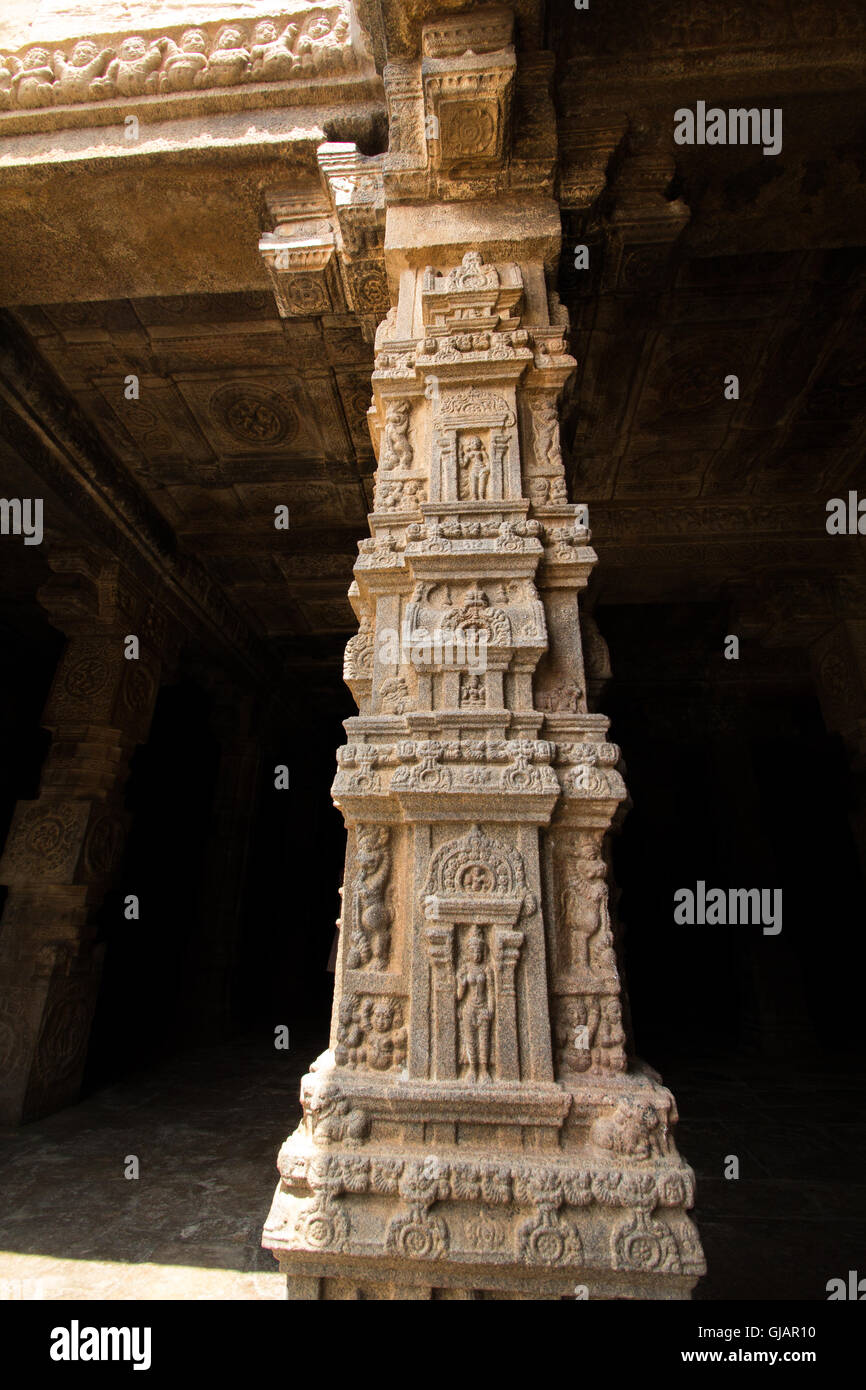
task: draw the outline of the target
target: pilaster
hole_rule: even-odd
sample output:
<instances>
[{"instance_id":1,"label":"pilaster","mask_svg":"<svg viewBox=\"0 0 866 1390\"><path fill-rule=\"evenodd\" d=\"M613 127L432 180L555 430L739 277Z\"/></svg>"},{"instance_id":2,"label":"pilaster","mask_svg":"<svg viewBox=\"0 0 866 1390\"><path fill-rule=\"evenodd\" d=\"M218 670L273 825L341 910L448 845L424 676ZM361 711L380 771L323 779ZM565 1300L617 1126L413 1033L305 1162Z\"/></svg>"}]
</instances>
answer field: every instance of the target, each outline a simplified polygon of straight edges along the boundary
<instances>
[{"instance_id":1,"label":"pilaster","mask_svg":"<svg viewBox=\"0 0 866 1390\"><path fill-rule=\"evenodd\" d=\"M77 1099L103 960L90 922L122 862L127 823L122 797L132 751L147 737L167 641L158 606L121 576L118 564L91 550L54 548L49 560L55 574L38 596L54 622L68 636L42 720L52 736L37 799L17 804L0 865L0 880L9 887L0 933L0 1006L6 1055L0 1083L0 1114L8 1124L40 1115ZM139 639L138 660L125 657L127 636Z\"/></svg>"}]
</instances>

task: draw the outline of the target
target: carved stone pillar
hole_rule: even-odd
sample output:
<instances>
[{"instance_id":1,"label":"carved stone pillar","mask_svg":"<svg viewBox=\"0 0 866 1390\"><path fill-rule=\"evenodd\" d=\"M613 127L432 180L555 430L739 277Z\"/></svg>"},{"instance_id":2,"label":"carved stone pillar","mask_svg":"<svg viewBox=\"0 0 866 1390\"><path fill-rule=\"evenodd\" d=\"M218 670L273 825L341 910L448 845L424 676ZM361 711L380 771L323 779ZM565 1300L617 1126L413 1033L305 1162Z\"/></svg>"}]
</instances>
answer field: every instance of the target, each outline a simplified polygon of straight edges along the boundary
<instances>
[{"instance_id":1,"label":"carved stone pillar","mask_svg":"<svg viewBox=\"0 0 866 1390\"><path fill-rule=\"evenodd\" d=\"M525 941L524 933L516 931L500 930L495 933L495 957L496 997L499 1009L496 1032L497 1047L496 1060L496 1074L503 1080L517 1080L519 1076L519 1033L516 1009L516 997L515 975L520 955L520 950Z\"/></svg>"},{"instance_id":2,"label":"carved stone pillar","mask_svg":"<svg viewBox=\"0 0 866 1390\"><path fill-rule=\"evenodd\" d=\"M56 626L68 634L68 644L58 666L42 721L52 734L37 800L18 802L0 865L0 880L10 888L0 929L0 1116L7 1124L29 1119L66 1105L77 1097L101 972L101 954L89 924L121 862L126 832L123 793L131 751L146 737L159 684L160 659L165 645L159 614L149 600L120 579L116 564L78 550L53 554L48 561L57 574L38 595ZM126 660L124 639L133 634L140 642L139 659Z\"/></svg>"},{"instance_id":3,"label":"carved stone pillar","mask_svg":"<svg viewBox=\"0 0 866 1390\"><path fill-rule=\"evenodd\" d=\"M539 184L511 143L510 116L515 57L507 20L497 11L442 21L423 30L423 59L386 68L393 141L383 169L388 202L384 255L394 302L378 330L370 423L379 461L370 538L361 541L350 595L361 629L349 645L347 673L360 713L347 721L333 793L350 829L331 1042L302 1084L303 1122L279 1154L280 1181L263 1238L302 1297L404 1297L421 1288L433 1297L557 1298L585 1284L591 1297L687 1297L704 1263L689 1216L694 1177L673 1148L674 1098L646 1072L627 1069L601 843L625 791L604 716L587 712L577 599L595 561L583 508L567 502L557 403L575 364L565 349L566 316L549 286L562 242L558 209L552 199L519 191ZM544 129L546 92L540 83L538 112Z\"/></svg>"}]
</instances>

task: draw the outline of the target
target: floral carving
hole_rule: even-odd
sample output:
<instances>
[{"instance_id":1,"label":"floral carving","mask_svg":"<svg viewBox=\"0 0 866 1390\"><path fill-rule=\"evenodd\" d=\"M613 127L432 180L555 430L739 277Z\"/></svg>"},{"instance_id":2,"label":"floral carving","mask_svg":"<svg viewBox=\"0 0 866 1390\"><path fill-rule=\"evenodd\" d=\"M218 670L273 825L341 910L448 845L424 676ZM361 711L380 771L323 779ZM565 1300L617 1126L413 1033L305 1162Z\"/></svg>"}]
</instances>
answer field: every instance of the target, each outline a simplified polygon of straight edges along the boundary
<instances>
[{"instance_id":1,"label":"floral carving","mask_svg":"<svg viewBox=\"0 0 866 1390\"><path fill-rule=\"evenodd\" d=\"M534 911L534 899L527 893L524 863L518 851L485 835L478 826L474 826L466 836L446 842L433 854L426 884L426 894L445 897L475 894L523 898L526 912Z\"/></svg>"},{"instance_id":2,"label":"floral carving","mask_svg":"<svg viewBox=\"0 0 866 1390\"><path fill-rule=\"evenodd\" d=\"M328 1191L321 1191L298 1218L295 1227L295 1234L301 1245L313 1250L342 1251L348 1247L350 1226L346 1211Z\"/></svg>"},{"instance_id":3,"label":"floral carving","mask_svg":"<svg viewBox=\"0 0 866 1390\"><path fill-rule=\"evenodd\" d=\"M576 1226L559 1215L555 1208L546 1205L541 1208L536 1216L522 1224L518 1231L517 1246L520 1257L527 1263L550 1266L565 1264L578 1264L583 1258L582 1242Z\"/></svg>"},{"instance_id":4,"label":"floral carving","mask_svg":"<svg viewBox=\"0 0 866 1390\"><path fill-rule=\"evenodd\" d=\"M468 290L493 289L498 287L500 282L498 273L494 266L485 264L479 251L471 250L464 254L460 265L451 270L445 279L444 288L449 291L458 290ZM475 131L470 136L468 149L472 147L475 139Z\"/></svg>"},{"instance_id":5,"label":"floral carving","mask_svg":"<svg viewBox=\"0 0 866 1390\"><path fill-rule=\"evenodd\" d=\"M230 435L242 443L256 445L275 445L297 434L297 420L291 407L274 393L249 385L232 385L220 388L211 399L211 408Z\"/></svg>"},{"instance_id":6,"label":"floral carving","mask_svg":"<svg viewBox=\"0 0 866 1390\"><path fill-rule=\"evenodd\" d=\"M664 1222L652 1219L644 1208L639 1208L632 1216L619 1224L612 1233L611 1242L615 1268L627 1270L650 1271L662 1270L672 1273L679 1273L682 1267L676 1239Z\"/></svg>"},{"instance_id":7,"label":"floral carving","mask_svg":"<svg viewBox=\"0 0 866 1390\"><path fill-rule=\"evenodd\" d=\"M361 619L358 633L348 640L345 650L343 675L345 680L368 679L372 676L374 651L372 618L366 612Z\"/></svg>"},{"instance_id":8,"label":"floral carving","mask_svg":"<svg viewBox=\"0 0 866 1390\"><path fill-rule=\"evenodd\" d=\"M108 685L111 678L111 670L107 660L98 656L88 654L65 665L62 677L62 690L75 699L92 699Z\"/></svg>"},{"instance_id":9,"label":"floral carving","mask_svg":"<svg viewBox=\"0 0 866 1390\"><path fill-rule=\"evenodd\" d=\"M109 878L117 865L123 850L123 823L117 816L105 815L96 820L89 833L86 845L85 856L86 865L90 873L101 878Z\"/></svg>"},{"instance_id":10,"label":"floral carving","mask_svg":"<svg viewBox=\"0 0 866 1390\"><path fill-rule=\"evenodd\" d=\"M13 823L5 858L8 867L20 872L56 875L62 871L72 873L77 855L80 835L86 815L86 806L82 803L52 802L44 805L38 803L24 809Z\"/></svg>"},{"instance_id":11,"label":"floral carving","mask_svg":"<svg viewBox=\"0 0 866 1390\"><path fill-rule=\"evenodd\" d=\"M43 1023L37 1050L37 1067L41 1078L46 1082L56 1083L69 1076L81 1059L86 1045L90 1027L91 1010L86 998L78 990L58 997L51 1005Z\"/></svg>"},{"instance_id":12,"label":"floral carving","mask_svg":"<svg viewBox=\"0 0 866 1390\"><path fill-rule=\"evenodd\" d=\"M505 1244L508 1232L506 1227L502 1225L491 1208L483 1205L475 1217L466 1223L467 1236L470 1246L480 1253L492 1253L501 1250Z\"/></svg>"},{"instance_id":13,"label":"floral carving","mask_svg":"<svg viewBox=\"0 0 866 1390\"><path fill-rule=\"evenodd\" d=\"M387 1249L414 1259L435 1259L443 1256L449 1248L449 1234L443 1219L430 1213L433 1203L448 1197L449 1187L446 1165L432 1157L421 1162L415 1162L405 1165L399 1179L399 1193L409 1206L409 1213L393 1218L387 1228L385 1243Z\"/></svg>"}]
</instances>

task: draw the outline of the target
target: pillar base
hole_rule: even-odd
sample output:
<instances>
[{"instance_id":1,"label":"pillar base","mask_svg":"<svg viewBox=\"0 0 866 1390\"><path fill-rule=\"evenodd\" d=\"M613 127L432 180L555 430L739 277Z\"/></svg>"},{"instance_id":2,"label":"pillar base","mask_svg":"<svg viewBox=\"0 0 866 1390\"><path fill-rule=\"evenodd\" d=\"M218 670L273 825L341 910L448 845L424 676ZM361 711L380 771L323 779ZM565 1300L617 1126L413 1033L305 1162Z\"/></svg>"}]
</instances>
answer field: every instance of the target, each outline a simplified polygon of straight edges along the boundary
<instances>
[{"instance_id":1,"label":"pillar base","mask_svg":"<svg viewBox=\"0 0 866 1390\"><path fill-rule=\"evenodd\" d=\"M687 1299L705 1267L697 1232L686 1212L693 1202L694 1175L674 1149L670 1129L676 1118L670 1093L645 1072L585 1075L568 1084L476 1085L364 1077L333 1065L332 1054L324 1054L302 1085L305 1119L281 1150L279 1183L262 1241L279 1258L291 1299L378 1298Z\"/></svg>"},{"instance_id":2,"label":"pillar base","mask_svg":"<svg viewBox=\"0 0 866 1390\"><path fill-rule=\"evenodd\" d=\"M398 1267L391 1269L377 1261L378 1278L371 1278L369 1264L361 1260L305 1261L296 1263L293 1257L280 1257L280 1272L287 1274L287 1299L292 1301L349 1300L438 1301L579 1300L690 1300L697 1277L665 1275L610 1274L586 1269L553 1278L540 1274L529 1280L524 1268L457 1267L437 1262L434 1269L425 1274Z\"/></svg>"}]
</instances>

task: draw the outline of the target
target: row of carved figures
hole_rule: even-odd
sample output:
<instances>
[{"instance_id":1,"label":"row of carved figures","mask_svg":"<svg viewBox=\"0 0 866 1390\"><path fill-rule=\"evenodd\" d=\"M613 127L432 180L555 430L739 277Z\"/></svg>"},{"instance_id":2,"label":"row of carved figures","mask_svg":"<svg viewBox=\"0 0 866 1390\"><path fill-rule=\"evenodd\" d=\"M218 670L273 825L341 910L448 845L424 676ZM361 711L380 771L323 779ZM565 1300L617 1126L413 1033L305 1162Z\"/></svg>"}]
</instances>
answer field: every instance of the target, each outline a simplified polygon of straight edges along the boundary
<instances>
[{"instance_id":1,"label":"row of carved figures","mask_svg":"<svg viewBox=\"0 0 866 1390\"><path fill-rule=\"evenodd\" d=\"M558 1072L582 1072L590 1070L623 1071L626 1065L624 1048L626 1039L622 1024L620 1004L616 997L585 996L557 999L554 1033ZM407 1036L403 1003L390 997L359 997L351 993L340 1000L335 1061L338 1066L384 1071L398 1070L406 1064ZM478 928L469 937L460 958L455 980L455 997L458 1005L461 1074L464 1080L486 1082L491 1079L491 1032L496 1011L495 975L487 957L486 944Z\"/></svg>"},{"instance_id":2,"label":"row of carved figures","mask_svg":"<svg viewBox=\"0 0 866 1390\"><path fill-rule=\"evenodd\" d=\"M317 9L280 29L271 19L258 22L249 36L242 27L232 25L222 28L211 43L202 28L190 28L178 40L166 36L150 41L136 35L125 38L115 50L85 39L75 43L68 55L62 49L32 48L22 57L0 54L0 109L31 108L153 94L165 94L253 82L281 81L294 76L309 76L311 72L339 68L351 61L348 14L340 7Z\"/></svg>"},{"instance_id":3,"label":"row of carved figures","mask_svg":"<svg viewBox=\"0 0 866 1390\"><path fill-rule=\"evenodd\" d=\"M464 942L455 975L455 996L458 1009L461 1075L469 1081L486 1082L491 1080L491 1032L496 1009L496 988L494 972L489 960L487 944L480 928L475 927ZM352 1067L363 1066L380 1071L400 1068L406 1060L406 1034L402 1005L388 997L371 998L346 995L339 1005L335 1059L338 1065Z\"/></svg>"},{"instance_id":4,"label":"row of carved figures","mask_svg":"<svg viewBox=\"0 0 866 1390\"><path fill-rule=\"evenodd\" d=\"M590 838L577 841L568 861L560 866L560 919L567 943L570 969L595 976L616 977L614 942L608 905L607 868L596 843ZM394 916L388 897L392 860L389 827L372 825L358 827L356 876L354 886L354 919L347 960L348 969L358 969L370 965L379 970L388 970Z\"/></svg>"},{"instance_id":5,"label":"row of carved figures","mask_svg":"<svg viewBox=\"0 0 866 1390\"><path fill-rule=\"evenodd\" d=\"M409 436L410 402L404 399L390 401L387 405L380 461L382 470L410 470L413 465L414 452ZM553 481L562 481L562 455L559 439L559 425L557 411L552 402L545 400L533 405L531 409L535 433L535 456L539 464L549 466L556 470ZM467 498L486 497L490 470L490 460L481 438L475 434L461 436L459 443L458 466L467 476ZM497 437L495 443L504 447L505 441ZM559 500L565 500L564 490Z\"/></svg>"}]
</instances>

